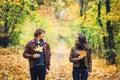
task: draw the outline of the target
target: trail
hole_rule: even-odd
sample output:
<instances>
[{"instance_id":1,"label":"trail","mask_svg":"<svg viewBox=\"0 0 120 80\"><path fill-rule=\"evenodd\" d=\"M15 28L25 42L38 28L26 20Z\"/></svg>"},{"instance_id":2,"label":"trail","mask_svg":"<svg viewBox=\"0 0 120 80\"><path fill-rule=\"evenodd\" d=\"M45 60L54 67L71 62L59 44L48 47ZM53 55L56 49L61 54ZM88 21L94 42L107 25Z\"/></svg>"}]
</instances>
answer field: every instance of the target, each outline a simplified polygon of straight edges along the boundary
<instances>
[{"instance_id":1,"label":"trail","mask_svg":"<svg viewBox=\"0 0 120 80\"><path fill-rule=\"evenodd\" d=\"M51 68L50 73L47 78L49 78L46 80L72 80L72 63L69 62L69 58L70 50L67 46L64 41L62 41L55 47L54 52L51 59ZM92 57L92 72L90 76L89 75L88 80L120 80L120 73L118 73L117 74L116 69L115 65L110 66L106 65L106 61L102 59L97 59L99 58Z\"/></svg>"},{"instance_id":2,"label":"trail","mask_svg":"<svg viewBox=\"0 0 120 80\"><path fill-rule=\"evenodd\" d=\"M0 49L0 80L30 80L29 67L28 60L23 58L22 54L23 53L19 54L16 52L9 52L9 50L7 49ZM64 41L59 41L61 42L57 45L56 46L53 51L51 57L51 65L49 73L47 76L46 80L72 80L72 63L69 62L69 60L70 48L68 48ZM106 60L95 58L93 55L92 60L92 73L89 77L88 80L120 80L120 71L117 71L115 65L108 66L105 61ZM119 69L120 67L120 66L118 67Z\"/></svg>"},{"instance_id":3,"label":"trail","mask_svg":"<svg viewBox=\"0 0 120 80\"><path fill-rule=\"evenodd\" d=\"M51 58L51 67L50 74L48 76L48 80L71 80L72 75L70 74L72 73L68 73L72 70L72 66L70 62L69 61L69 52L70 52L66 44L62 41L55 47L55 48Z\"/></svg>"}]
</instances>

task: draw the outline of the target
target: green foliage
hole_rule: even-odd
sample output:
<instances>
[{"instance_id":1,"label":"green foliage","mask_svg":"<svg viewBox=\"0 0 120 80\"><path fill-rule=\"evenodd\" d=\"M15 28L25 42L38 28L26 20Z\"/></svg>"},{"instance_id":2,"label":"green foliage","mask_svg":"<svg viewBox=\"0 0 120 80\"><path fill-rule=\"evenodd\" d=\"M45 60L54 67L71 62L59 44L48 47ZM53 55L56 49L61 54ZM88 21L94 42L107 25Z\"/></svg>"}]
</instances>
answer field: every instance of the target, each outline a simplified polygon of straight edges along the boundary
<instances>
[{"instance_id":1,"label":"green foliage","mask_svg":"<svg viewBox=\"0 0 120 80\"><path fill-rule=\"evenodd\" d=\"M10 42L11 40L10 44L14 46L17 45L19 45L20 36L21 32L20 30L22 30L20 28L16 28L14 31L14 32L11 36Z\"/></svg>"},{"instance_id":2,"label":"green foliage","mask_svg":"<svg viewBox=\"0 0 120 80\"><path fill-rule=\"evenodd\" d=\"M24 21L27 15L28 15L32 12L30 11L36 10L34 9L38 6L35 5L35 2L31 2L22 0L18 1L20 0L12 0L6 1L8 0L2 0L0 4L1 7L0 12L1 13L0 18L1 16L0 20L0 24L3 28L2 33L8 34L10 35L9 37L11 41L10 42L15 45L16 44L18 44L18 40L15 40L17 36L17 39L19 39L19 38L20 29L18 24L22 24ZM16 28L19 29L19 31L17 30L16 32Z\"/></svg>"},{"instance_id":3,"label":"green foliage","mask_svg":"<svg viewBox=\"0 0 120 80\"><path fill-rule=\"evenodd\" d=\"M58 42L57 38L58 40L58 32L56 27L53 27L53 25L50 20L51 19L49 19L45 17L43 17L39 14L37 13L40 11L36 11L35 13L34 11L34 15L30 15L26 20L23 25L24 28L21 29L22 34L21 32L20 36L21 34L20 39L20 44L25 46L26 43L31 40L34 39L34 38L33 34L34 36L34 32L38 27L39 29L39 27L44 29L46 33L45 36L45 40L51 44L52 50L53 48ZM53 43L54 40L54 45Z\"/></svg>"},{"instance_id":4,"label":"green foliage","mask_svg":"<svg viewBox=\"0 0 120 80\"><path fill-rule=\"evenodd\" d=\"M21 0L17 2L16 1L18 0L9 0L8 2L6 1L1 0L0 6L2 6L0 10L0 27L4 28L3 29L2 31L4 32L5 22L5 20L9 21L7 23L8 33L12 33L10 37L12 45L20 43L20 45L24 46L28 41L34 38L33 35L36 28L40 27L46 30L46 35L45 40L49 42L52 48L52 49L62 40L67 43L68 46L71 47L75 44L75 40L78 33L83 33L87 38L87 40L93 50L97 55L102 55L102 57L105 53L103 38L103 36L108 36L108 34L106 30L106 22L107 20L111 20L111 26L115 27L114 28L114 36L115 46L115 50L118 56L120 53L120 44L119 46L120 40L120 25L119 27L120 21L120 14L119 16L120 11L119 7L120 5L120 1L118 0L111 0L111 12L106 15L106 11L105 0L88 0L84 0L86 4L84 9L83 16L80 16L79 10L80 12L80 7L79 0L43 0L44 4L38 6L38 4L39 0ZM102 17L98 18L98 5L99 1L101 1L101 16ZM100 19L103 25L104 26L100 26L98 19L99 21ZM58 16L60 17L62 18L58 18ZM1 15L2 13L2 17Z\"/></svg>"},{"instance_id":5,"label":"green foliage","mask_svg":"<svg viewBox=\"0 0 120 80\"><path fill-rule=\"evenodd\" d=\"M116 57L118 55L115 54L115 50L113 49L109 50L107 50L105 56L106 59L108 63L113 64L117 63L116 62L115 58L113 58L113 56Z\"/></svg>"}]
</instances>

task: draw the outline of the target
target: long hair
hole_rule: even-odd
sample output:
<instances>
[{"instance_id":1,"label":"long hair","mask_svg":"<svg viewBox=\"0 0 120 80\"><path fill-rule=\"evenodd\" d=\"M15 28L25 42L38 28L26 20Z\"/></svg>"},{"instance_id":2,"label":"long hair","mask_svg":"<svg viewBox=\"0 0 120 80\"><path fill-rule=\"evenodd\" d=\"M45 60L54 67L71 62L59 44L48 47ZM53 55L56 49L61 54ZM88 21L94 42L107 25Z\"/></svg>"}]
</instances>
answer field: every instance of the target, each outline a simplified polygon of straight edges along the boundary
<instances>
[{"instance_id":1,"label":"long hair","mask_svg":"<svg viewBox=\"0 0 120 80\"><path fill-rule=\"evenodd\" d=\"M91 50L90 49L88 42L87 43L86 39L85 35L84 35L80 33L78 33L78 39L80 43L80 45L77 45L77 48L82 49L87 51Z\"/></svg>"}]
</instances>

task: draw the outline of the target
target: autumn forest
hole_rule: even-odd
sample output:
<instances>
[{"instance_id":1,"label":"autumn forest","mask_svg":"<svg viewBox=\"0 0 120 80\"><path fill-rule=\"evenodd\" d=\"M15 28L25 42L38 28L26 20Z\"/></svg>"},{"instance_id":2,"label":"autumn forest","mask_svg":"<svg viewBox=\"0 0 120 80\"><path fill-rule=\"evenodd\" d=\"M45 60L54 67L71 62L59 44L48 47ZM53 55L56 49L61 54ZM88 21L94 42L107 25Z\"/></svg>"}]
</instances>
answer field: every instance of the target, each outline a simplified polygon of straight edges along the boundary
<instances>
[{"instance_id":1,"label":"autumn forest","mask_svg":"<svg viewBox=\"0 0 120 80\"><path fill-rule=\"evenodd\" d=\"M45 31L45 40L50 44L51 50L51 64L49 73L46 77L46 80L72 80L72 65L69 60L70 51L72 46L74 46L75 42L76 36L79 32L85 35L87 39L88 44L89 43L92 50L92 72L90 76L89 75L88 80L120 80L120 0L0 0L0 80L30 80L29 67L28 60L22 57L23 53L26 43L34 38L34 31L38 28L43 28Z\"/></svg>"}]
</instances>

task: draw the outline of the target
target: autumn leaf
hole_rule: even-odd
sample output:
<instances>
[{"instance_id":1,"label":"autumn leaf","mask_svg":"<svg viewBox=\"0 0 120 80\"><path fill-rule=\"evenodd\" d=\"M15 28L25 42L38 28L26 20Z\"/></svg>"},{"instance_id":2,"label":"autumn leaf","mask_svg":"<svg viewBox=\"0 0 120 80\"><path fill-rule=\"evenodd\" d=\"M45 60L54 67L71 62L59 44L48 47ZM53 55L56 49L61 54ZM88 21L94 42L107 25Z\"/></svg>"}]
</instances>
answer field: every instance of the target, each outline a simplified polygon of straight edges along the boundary
<instances>
[{"instance_id":1,"label":"autumn leaf","mask_svg":"<svg viewBox=\"0 0 120 80\"><path fill-rule=\"evenodd\" d=\"M80 56L84 56L85 57L87 55L85 50L80 50Z\"/></svg>"},{"instance_id":2,"label":"autumn leaf","mask_svg":"<svg viewBox=\"0 0 120 80\"><path fill-rule=\"evenodd\" d=\"M34 50L36 51L43 52L43 47L37 46L37 48L36 46Z\"/></svg>"}]
</instances>

